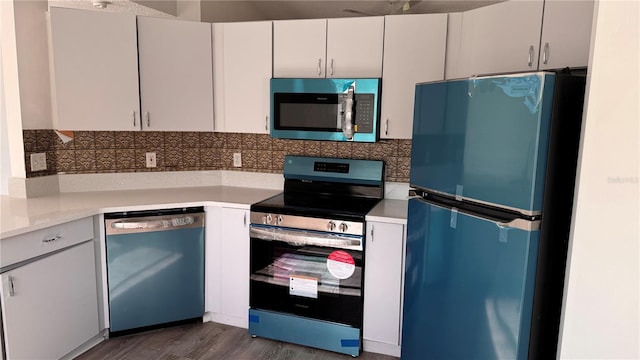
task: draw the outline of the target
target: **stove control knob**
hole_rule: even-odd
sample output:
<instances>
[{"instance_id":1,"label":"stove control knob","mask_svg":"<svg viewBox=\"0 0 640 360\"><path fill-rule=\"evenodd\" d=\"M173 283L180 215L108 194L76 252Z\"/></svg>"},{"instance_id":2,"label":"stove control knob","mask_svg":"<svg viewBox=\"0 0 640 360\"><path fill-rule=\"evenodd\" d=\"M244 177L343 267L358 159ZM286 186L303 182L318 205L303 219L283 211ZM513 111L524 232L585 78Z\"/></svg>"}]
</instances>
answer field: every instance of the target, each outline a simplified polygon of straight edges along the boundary
<instances>
[{"instance_id":1,"label":"stove control knob","mask_svg":"<svg viewBox=\"0 0 640 360\"><path fill-rule=\"evenodd\" d=\"M267 214L265 217L266 221L266 224L271 224L272 220L272 216L271 214Z\"/></svg>"},{"instance_id":2,"label":"stove control knob","mask_svg":"<svg viewBox=\"0 0 640 360\"><path fill-rule=\"evenodd\" d=\"M348 225L345 223L341 223L339 226L340 231L342 232L346 232L348 228Z\"/></svg>"},{"instance_id":3,"label":"stove control knob","mask_svg":"<svg viewBox=\"0 0 640 360\"><path fill-rule=\"evenodd\" d=\"M327 225L327 229L330 231L334 231L336 227L336 226L335 222L331 221L329 221L329 223Z\"/></svg>"},{"instance_id":4,"label":"stove control knob","mask_svg":"<svg viewBox=\"0 0 640 360\"><path fill-rule=\"evenodd\" d=\"M279 225L282 223L283 219L284 218L280 215L279 214L276 218L276 224Z\"/></svg>"}]
</instances>

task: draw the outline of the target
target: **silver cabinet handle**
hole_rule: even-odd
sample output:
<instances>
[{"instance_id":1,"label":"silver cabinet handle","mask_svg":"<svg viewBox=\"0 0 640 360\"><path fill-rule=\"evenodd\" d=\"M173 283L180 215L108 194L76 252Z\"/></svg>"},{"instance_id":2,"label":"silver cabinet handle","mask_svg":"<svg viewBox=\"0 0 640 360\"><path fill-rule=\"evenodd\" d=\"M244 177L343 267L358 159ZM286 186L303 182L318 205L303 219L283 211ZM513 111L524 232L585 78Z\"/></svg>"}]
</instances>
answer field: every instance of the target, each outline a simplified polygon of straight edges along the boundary
<instances>
[{"instance_id":1,"label":"silver cabinet handle","mask_svg":"<svg viewBox=\"0 0 640 360\"><path fill-rule=\"evenodd\" d=\"M388 117L385 121L385 135L388 135L388 125L389 121Z\"/></svg>"},{"instance_id":2,"label":"silver cabinet handle","mask_svg":"<svg viewBox=\"0 0 640 360\"><path fill-rule=\"evenodd\" d=\"M56 235L55 237L44 239L42 241L43 243L47 243L59 240L63 237L60 235Z\"/></svg>"},{"instance_id":3,"label":"silver cabinet handle","mask_svg":"<svg viewBox=\"0 0 640 360\"><path fill-rule=\"evenodd\" d=\"M14 281L12 276L10 276L8 277L9 287L9 296L11 297L15 296Z\"/></svg>"},{"instance_id":4,"label":"silver cabinet handle","mask_svg":"<svg viewBox=\"0 0 640 360\"><path fill-rule=\"evenodd\" d=\"M322 75L321 68L321 60L319 57L318 62L318 66L317 70L318 68L317 72L318 76Z\"/></svg>"},{"instance_id":5,"label":"silver cabinet handle","mask_svg":"<svg viewBox=\"0 0 640 360\"><path fill-rule=\"evenodd\" d=\"M132 111L133 127L137 126L136 125L136 122L135 111Z\"/></svg>"},{"instance_id":6,"label":"silver cabinet handle","mask_svg":"<svg viewBox=\"0 0 640 360\"><path fill-rule=\"evenodd\" d=\"M150 116L149 112L146 112L145 115L146 117L147 127L150 127Z\"/></svg>"},{"instance_id":7,"label":"silver cabinet handle","mask_svg":"<svg viewBox=\"0 0 640 360\"><path fill-rule=\"evenodd\" d=\"M265 129L268 133L269 127L269 116L265 116Z\"/></svg>"},{"instance_id":8,"label":"silver cabinet handle","mask_svg":"<svg viewBox=\"0 0 640 360\"><path fill-rule=\"evenodd\" d=\"M373 243L374 239L374 227L372 224L370 233L371 237L371 240Z\"/></svg>"},{"instance_id":9,"label":"silver cabinet handle","mask_svg":"<svg viewBox=\"0 0 640 360\"><path fill-rule=\"evenodd\" d=\"M534 47L532 44L529 49L528 60L528 66L531 67L533 63Z\"/></svg>"},{"instance_id":10,"label":"silver cabinet handle","mask_svg":"<svg viewBox=\"0 0 640 360\"><path fill-rule=\"evenodd\" d=\"M245 211L243 218L243 225L246 226L247 224L247 215Z\"/></svg>"},{"instance_id":11,"label":"silver cabinet handle","mask_svg":"<svg viewBox=\"0 0 640 360\"><path fill-rule=\"evenodd\" d=\"M547 64L548 62L549 53L550 47L549 42L546 42L544 46L543 57L543 64Z\"/></svg>"},{"instance_id":12,"label":"silver cabinet handle","mask_svg":"<svg viewBox=\"0 0 640 360\"><path fill-rule=\"evenodd\" d=\"M334 74L334 59L331 59L330 64L330 76L333 76Z\"/></svg>"}]
</instances>

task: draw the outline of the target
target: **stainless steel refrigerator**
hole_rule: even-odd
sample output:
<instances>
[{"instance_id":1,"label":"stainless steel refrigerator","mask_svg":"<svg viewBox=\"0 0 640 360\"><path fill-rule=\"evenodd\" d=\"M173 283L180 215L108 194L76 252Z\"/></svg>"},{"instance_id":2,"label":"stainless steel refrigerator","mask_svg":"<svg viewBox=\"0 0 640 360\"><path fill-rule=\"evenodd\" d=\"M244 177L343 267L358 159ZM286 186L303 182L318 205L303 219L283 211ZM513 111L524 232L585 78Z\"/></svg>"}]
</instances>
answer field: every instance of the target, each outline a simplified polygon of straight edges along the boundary
<instances>
[{"instance_id":1,"label":"stainless steel refrigerator","mask_svg":"<svg viewBox=\"0 0 640 360\"><path fill-rule=\"evenodd\" d=\"M512 359L555 358L560 316L585 85L585 77L558 73L539 72L533 73L481 77L416 85L410 180L415 195L409 201L402 338L402 359Z\"/></svg>"}]
</instances>

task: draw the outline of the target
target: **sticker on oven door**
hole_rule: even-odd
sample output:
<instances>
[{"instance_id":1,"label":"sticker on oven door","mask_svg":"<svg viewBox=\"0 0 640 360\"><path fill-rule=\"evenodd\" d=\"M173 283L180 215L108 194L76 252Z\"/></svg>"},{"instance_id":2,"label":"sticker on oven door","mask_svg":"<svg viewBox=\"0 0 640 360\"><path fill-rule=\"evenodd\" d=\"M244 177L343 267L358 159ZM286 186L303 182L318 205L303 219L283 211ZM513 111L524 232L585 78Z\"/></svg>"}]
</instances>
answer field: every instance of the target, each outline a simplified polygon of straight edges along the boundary
<instances>
[{"instance_id":1,"label":"sticker on oven door","mask_svg":"<svg viewBox=\"0 0 640 360\"><path fill-rule=\"evenodd\" d=\"M330 273L335 277L339 279L346 279L352 276L355 270L355 262L352 256L348 253L342 250L337 250L330 253L327 259L327 267Z\"/></svg>"},{"instance_id":2,"label":"sticker on oven door","mask_svg":"<svg viewBox=\"0 0 640 360\"><path fill-rule=\"evenodd\" d=\"M313 298L317 299L318 287L318 279L312 277L295 275L291 275L289 287L290 287L289 294L299 296Z\"/></svg>"}]
</instances>

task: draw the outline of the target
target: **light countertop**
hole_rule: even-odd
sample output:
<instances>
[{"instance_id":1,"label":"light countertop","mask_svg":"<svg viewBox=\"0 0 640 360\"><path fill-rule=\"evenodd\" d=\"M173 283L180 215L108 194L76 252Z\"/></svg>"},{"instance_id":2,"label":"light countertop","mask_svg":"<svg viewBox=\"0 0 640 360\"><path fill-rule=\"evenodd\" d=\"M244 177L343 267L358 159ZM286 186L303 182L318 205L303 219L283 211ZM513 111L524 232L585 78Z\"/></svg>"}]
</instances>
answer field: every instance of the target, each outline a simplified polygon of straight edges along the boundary
<instances>
[{"instance_id":1,"label":"light countertop","mask_svg":"<svg viewBox=\"0 0 640 360\"><path fill-rule=\"evenodd\" d=\"M178 207L201 206L213 205L249 209L251 204L262 200L279 193L279 190L269 190L250 188L219 186L199 187L157 189L62 193L50 196L23 199L0 196L0 238L10 237L85 217L102 213L124 211L149 210Z\"/></svg>"},{"instance_id":2,"label":"light countertop","mask_svg":"<svg viewBox=\"0 0 640 360\"><path fill-rule=\"evenodd\" d=\"M197 187L158 189L80 192L61 193L49 196L24 199L0 196L0 239L22 234L86 217L109 212L150 210L179 207L202 206L224 206L245 209L249 209L251 204L280 193L282 190L271 190L252 188L221 186ZM366 218L369 221L393 222L406 224L406 200L394 200L388 199L379 203Z\"/></svg>"},{"instance_id":3,"label":"light countertop","mask_svg":"<svg viewBox=\"0 0 640 360\"><path fill-rule=\"evenodd\" d=\"M407 221L407 200L384 199L366 216L366 221L374 221L392 223L396 223L406 225Z\"/></svg>"}]
</instances>

